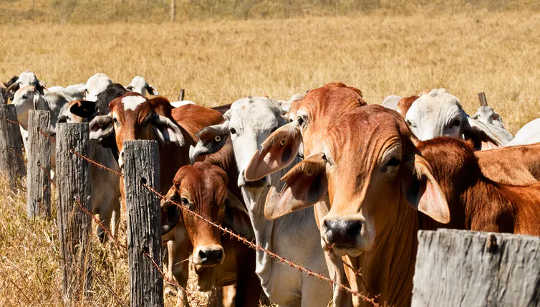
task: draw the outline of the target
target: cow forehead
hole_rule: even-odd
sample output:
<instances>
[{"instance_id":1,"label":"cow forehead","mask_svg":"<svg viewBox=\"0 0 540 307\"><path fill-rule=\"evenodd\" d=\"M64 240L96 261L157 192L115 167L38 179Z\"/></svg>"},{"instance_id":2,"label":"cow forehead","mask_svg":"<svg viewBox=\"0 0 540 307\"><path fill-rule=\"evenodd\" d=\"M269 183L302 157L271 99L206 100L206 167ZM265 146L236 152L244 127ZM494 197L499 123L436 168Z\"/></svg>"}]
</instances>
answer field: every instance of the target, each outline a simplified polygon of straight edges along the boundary
<instances>
[{"instance_id":1,"label":"cow forehead","mask_svg":"<svg viewBox=\"0 0 540 307\"><path fill-rule=\"evenodd\" d=\"M450 94L443 89L437 89L421 96L416 100L414 102L409 109L405 117L408 119L420 119L424 118L437 120L442 116L452 115L460 110L461 108L459 101L456 97Z\"/></svg>"},{"instance_id":2,"label":"cow forehead","mask_svg":"<svg viewBox=\"0 0 540 307\"><path fill-rule=\"evenodd\" d=\"M253 98L244 98L235 102L231 105L231 109L230 126L239 126L248 127L254 130L263 129L270 127L275 127L278 123L277 118L277 114L279 114L279 108L278 104L264 97L257 97Z\"/></svg>"},{"instance_id":3,"label":"cow forehead","mask_svg":"<svg viewBox=\"0 0 540 307\"><path fill-rule=\"evenodd\" d=\"M133 95L134 96L126 96L121 99L122 104L124 108L124 110L128 110L135 111L136 108L147 101L145 97L141 96L137 96Z\"/></svg>"}]
</instances>

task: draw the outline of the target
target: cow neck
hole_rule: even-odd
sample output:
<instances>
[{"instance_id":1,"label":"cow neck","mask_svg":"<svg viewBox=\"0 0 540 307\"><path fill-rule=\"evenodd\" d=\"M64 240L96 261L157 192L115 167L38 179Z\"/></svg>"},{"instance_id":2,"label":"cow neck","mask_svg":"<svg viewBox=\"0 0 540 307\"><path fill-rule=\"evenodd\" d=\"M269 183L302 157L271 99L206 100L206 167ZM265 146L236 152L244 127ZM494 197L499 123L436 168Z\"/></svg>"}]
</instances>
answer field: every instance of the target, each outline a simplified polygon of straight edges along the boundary
<instances>
[{"instance_id":1,"label":"cow neck","mask_svg":"<svg viewBox=\"0 0 540 307\"><path fill-rule=\"evenodd\" d=\"M176 173L180 167L190 164L189 155L189 147L194 144L192 137L180 126L183 135L186 142L185 146L180 147L173 143L164 144L158 141L159 147L160 169L160 191L162 194L166 194L171 186ZM153 138L157 140L157 137Z\"/></svg>"},{"instance_id":2,"label":"cow neck","mask_svg":"<svg viewBox=\"0 0 540 307\"><path fill-rule=\"evenodd\" d=\"M482 180L480 179L460 193L459 204L464 210L464 219L461 225L455 228L483 231L508 232L514 232L514 218L515 212L513 204L506 198L501 191L505 192L504 194L513 194L512 187L504 185L499 185L486 179Z\"/></svg>"},{"instance_id":3,"label":"cow neck","mask_svg":"<svg viewBox=\"0 0 540 307\"><path fill-rule=\"evenodd\" d=\"M376 236L375 240L376 244L370 251L365 252L359 257L353 259L353 263L362 275L361 277L356 276L358 287L362 292L370 297L377 297L377 301L382 305L395 306L408 306L410 303L412 292L414 270L417 246L418 212L403 201L400 201L398 209L400 213L390 228Z\"/></svg>"},{"instance_id":4,"label":"cow neck","mask_svg":"<svg viewBox=\"0 0 540 307\"><path fill-rule=\"evenodd\" d=\"M254 232L256 243L266 249L273 250L272 242L273 230L275 221L271 220L267 220L264 216L264 205L269 188L261 188L260 193L250 193L244 188L242 188L242 193L246 201L246 205L248 205L248 213ZM263 251L256 249L256 273L260 278L262 283L263 289L266 289L273 262L269 255Z\"/></svg>"}]
</instances>

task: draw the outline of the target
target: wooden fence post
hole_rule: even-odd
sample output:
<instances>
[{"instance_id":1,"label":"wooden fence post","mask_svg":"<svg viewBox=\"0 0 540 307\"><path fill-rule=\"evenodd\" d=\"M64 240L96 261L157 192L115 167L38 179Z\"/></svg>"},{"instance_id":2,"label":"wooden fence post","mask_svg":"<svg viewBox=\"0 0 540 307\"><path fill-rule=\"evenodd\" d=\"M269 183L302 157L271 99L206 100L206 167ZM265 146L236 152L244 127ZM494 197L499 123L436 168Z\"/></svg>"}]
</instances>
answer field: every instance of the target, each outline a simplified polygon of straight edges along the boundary
<instances>
[{"instance_id":1,"label":"wooden fence post","mask_svg":"<svg viewBox=\"0 0 540 307\"><path fill-rule=\"evenodd\" d=\"M436 231L419 231L418 236L419 241L414 279L412 306L537 306L540 302L540 292L538 288L540 277L540 237L506 234L463 231L443 229Z\"/></svg>"},{"instance_id":2,"label":"wooden fence post","mask_svg":"<svg viewBox=\"0 0 540 307\"><path fill-rule=\"evenodd\" d=\"M50 121L50 113L47 111L37 111L31 110L29 113L28 125L29 139L29 152L27 155L28 176L27 174L27 215L31 218L37 215L46 217L50 217L51 213L51 182L50 178L51 158L51 137L48 133Z\"/></svg>"},{"instance_id":3,"label":"wooden fence post","mask_svg":"<svg viewBox=\"0 0 540 307\"><path fill-rule=\"evenodd\" d=\"M90 250L91 216L84 212L83 208L90 211L90 195L91 189L89 177L89 166L87 161L74 154L74 152L87 156L88 151L89 129L87 123L63 123L57 125L56 158L56 173L58 193L57 223L59 230L59 237L61 244L61 253L63 261L63 287L64 299L68 302L78 301L82 302L84 297L88 296L92 279L92 272Z\"/></svg>"},{"instance_id":4,"label":"wooden fence post","mask_svg":"<svg viewBox=\"0 0 540 307\"><path fill-rule=\"evenodd\" d=\"M17 189L20 179L26 175L26 170L23 157L24 147L16 114L15 106L10 104L0 104L0 172L7 178L12 189Z\"/></svg>"},{"instance_id":5,"label":"wooden fence post","mask_svg":"<svg viewBox=\"0 0 540 307\"><path fill-rule=\"evenodd\" d=\"M487 106L488 104L487 105L487 100L486 96L484 92L482 92L478 93L478 95L479 101L481 106Z\"/></svg>"},{"instance_id":6,"label":"wooden fence post","mask_svg":"<svg viewBox=\"0 0 540 307\"><path fill-rule=\"evenodd\" d=\"M163 277L155 266L161 267L161 223L160 198L143 185L159 190L159 149L156 141L142 140L124 142L125 161L124 166L124 183L126 199L126 204L128 212L127 219L127 226L128 256L130 272L130 284L131 306L163 306Z\"/></svg>"}]
</instances>

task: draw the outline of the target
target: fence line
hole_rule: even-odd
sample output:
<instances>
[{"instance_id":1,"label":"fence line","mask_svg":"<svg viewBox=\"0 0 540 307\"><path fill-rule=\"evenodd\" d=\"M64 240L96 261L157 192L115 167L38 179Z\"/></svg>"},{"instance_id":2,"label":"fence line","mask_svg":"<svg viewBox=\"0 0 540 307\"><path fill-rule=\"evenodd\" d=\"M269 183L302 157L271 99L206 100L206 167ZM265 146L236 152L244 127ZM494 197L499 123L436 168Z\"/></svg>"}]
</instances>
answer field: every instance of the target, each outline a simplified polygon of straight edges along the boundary
<instances>
[{"instance_id":1,"label":"fence line","mask_svg":"<svg viewBox=\"0 0 540 307\"><path fill-rule=\"evenodd\" d=\"M307 275L327 282L332 286L336 286L355 296L356 296L369 303L377 307L378 305L374 298L370 298L347 286L337 282L323 275L306 268L263 247L258 245L226 228L209 220L179 203L172 200L167 200L169 201L183 210L196 217L202 220L226 234L253 249L262 251L282 263L290 266ZM93 165L109 171L119 176L123 176L123 174L107 167L98 162L91 159L71 149L71 152L89 162ZM144 187L153 193L162 200L166 198L160 193L146 184L141 183Z\"/></svg>"},{"instance_id":2,"label":"fence line","mask_svg":"<svg viewBox=\"0 0 540 307\"><path fill-rule=\"evenodd\" d=\"M336 286L352 295L356 296L373 305L378 306L375 298L370 298L351 288L335 281L328 277L313 271L273 252L237 234L229 229L211 221L191 210L186 206L172 200L167 200L188 213L204 221L213 227L235 239L252 249L261 251L267 254L274 259L281 263L289 266L307 275L327 282L332 286ZM90 158L71 148L67 151L81 158L88 162L92 166L101 168L120 177L125 176L120 172L106 166L101 163ZM120 244L112 234L112 232L87 209L82 207L80 203L76 202L78 208L91 217L98 225L104 229L106 234L112 239L117 248L127 249L127 246ZM165 281L169 284L177 287L189 294L190 292L179 284L174 280L170 280L160 268L159 271ZM140 184L157 196L161 200L166 199L163 195L151 187L146 184L142 183ZM39 132L50 138L54 138L54 136L44 132L40 128ZM146 255L154 264L156 267L156 262L150 255ZM9 122L18 123L17 121L6 120ZM355 275L360 273L354 271Z\"/></svg>"}]
</instances>

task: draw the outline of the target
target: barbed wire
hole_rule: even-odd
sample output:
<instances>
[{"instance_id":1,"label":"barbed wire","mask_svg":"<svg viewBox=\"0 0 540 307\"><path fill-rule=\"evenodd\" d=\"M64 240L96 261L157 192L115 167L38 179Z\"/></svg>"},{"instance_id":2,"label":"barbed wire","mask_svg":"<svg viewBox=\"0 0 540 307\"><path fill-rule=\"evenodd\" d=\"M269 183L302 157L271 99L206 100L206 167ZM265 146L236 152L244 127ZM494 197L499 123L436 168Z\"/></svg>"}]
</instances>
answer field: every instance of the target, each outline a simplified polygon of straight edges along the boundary
<instances>
[{"instance_id":1,"label":"barbed wire","mask_svg":"<svg viewBox=\"0 0 540 307\"><path fill-rule=\"evenodd\" d=\"M375 306L379 306L374 298L370 298L351 288L335 281L328 277L304 267L261 246L212 221L191 210L187 207L173 200L167 199L160 193L146 184L141 184L160 199L169 201L189 214L194 216L202 220L222 232L237 240L252 249L261 251L278 261L295 269L307 275L327 282L333 287L337 287ZM79 208L86 214L91 215L93 220L103 229L117 248L126 249L127 247L119 243L107 227L92 214L89 210L85 208L79 203L77 203ZM101 168L120 177L124 177L122 173L106 166L70 148L71 153L83 159L93 166ZM151 256L145 253L145 256L151 260L153 264L160 273L165 281L169 284L177 287L188 293L189 292L175 280L170 280ZM54 138L54 136L44 132L38 128L38 132L47 137ZM361 274L351 266L347 265L354 273L361 276ZM18 122L6 118L7 122L19 125Z\"/></svg>"}]
</instances>

